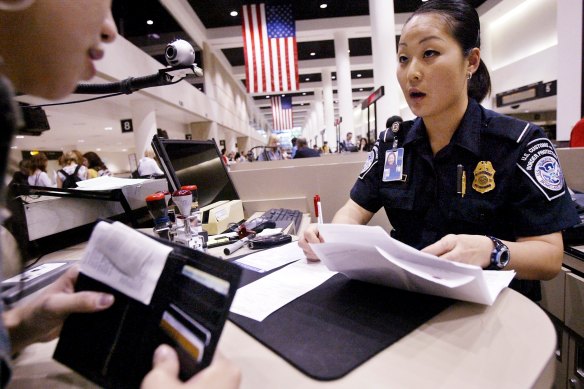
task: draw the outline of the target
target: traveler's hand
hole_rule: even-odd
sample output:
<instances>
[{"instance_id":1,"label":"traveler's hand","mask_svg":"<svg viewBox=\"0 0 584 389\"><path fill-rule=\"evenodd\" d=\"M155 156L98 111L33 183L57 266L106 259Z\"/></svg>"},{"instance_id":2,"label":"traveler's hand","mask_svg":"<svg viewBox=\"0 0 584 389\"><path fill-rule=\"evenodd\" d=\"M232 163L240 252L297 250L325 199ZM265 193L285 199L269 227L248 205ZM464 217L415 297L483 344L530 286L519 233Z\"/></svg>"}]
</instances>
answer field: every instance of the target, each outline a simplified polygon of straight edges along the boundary
<instances>
[{"instance_id":1,"label":"traveler's hand","mask_svg":"<svg viewBox=\"0 0 584 389\"><path fill-rule=\"evenodd\" d=\"M485 268L490 264L490 257L493 247L493 243L488 237L480 235L469 235L459 234L461 235L448 234L438 241L421 250L421 251L435 255L442 258L458 262L476 265Z\"/></svg>"},{"instance_id":2,"label":"traveler's hand","mask_svg":"<svg viewBox=\"0 0 584 389\"><path fill-rule=\"evenodd\" d=\"M187 389L235 389L239 387L241 376L240 370L231 362L223 357L216 351L214 359L210 366L206 368L185 382L180 381L178 377L179 371L179 361L175 351L169 346L163 344L156 349L153 360L153 369L147 374L142 383L141 389L156 389L160 388L169 389L176 389L180 388Z\"/></svg>"},{"instance_id":3,"label":"traveler's hand","mask_svg":"<svg viewBox=\"0 0 584 389\"><path fill-rule=\"evenodd\" d=\"M3 313L3 320L9 332L13 352L17 352L29 345L36 342L45 342L53 339L58 336L65 319L72 312L94 312L103 310L110 307L114 301L113 296L105 293L85 291L75 293L73 289L79 273L78 267L74 265L56 281L45 289L35 299L25 301L10 310Z\"/></svg>"},{"instance_id":4,"label":"traveler's hand","mask_svg":"<svg viewBox=\"0 0 584 389\"><path fill-rule=\"evenodd\" d=\"M323 243L324 241L320 235L318 229L318 224L311 224L305 231L303 235L299 240L299 245L303 250L306 256L309 261L318 261L319 259L310 247L309 243Z\"/></svg>"}]
</instances>

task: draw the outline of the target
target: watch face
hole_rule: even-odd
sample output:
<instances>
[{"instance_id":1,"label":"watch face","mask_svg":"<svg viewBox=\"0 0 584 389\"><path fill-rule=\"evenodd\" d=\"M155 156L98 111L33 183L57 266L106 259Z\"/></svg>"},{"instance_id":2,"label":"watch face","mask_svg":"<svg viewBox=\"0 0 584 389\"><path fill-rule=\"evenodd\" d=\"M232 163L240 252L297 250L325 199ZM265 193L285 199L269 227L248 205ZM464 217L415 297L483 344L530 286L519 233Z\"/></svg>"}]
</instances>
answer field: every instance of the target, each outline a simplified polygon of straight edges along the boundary
<instances>
[{"instance_id":1,"label":"watch face","mask_svg":"<svg viewBox=\"0 0 584 389\"><path fill-rule=\"evenodd\" d=\"M502 269L509 263L510 257L510 253L508 247L498 239L492 237L488 237L494 242L494 248L491 257L491 264L488 268L495 269Z\"/></svg>"}]
</instances>

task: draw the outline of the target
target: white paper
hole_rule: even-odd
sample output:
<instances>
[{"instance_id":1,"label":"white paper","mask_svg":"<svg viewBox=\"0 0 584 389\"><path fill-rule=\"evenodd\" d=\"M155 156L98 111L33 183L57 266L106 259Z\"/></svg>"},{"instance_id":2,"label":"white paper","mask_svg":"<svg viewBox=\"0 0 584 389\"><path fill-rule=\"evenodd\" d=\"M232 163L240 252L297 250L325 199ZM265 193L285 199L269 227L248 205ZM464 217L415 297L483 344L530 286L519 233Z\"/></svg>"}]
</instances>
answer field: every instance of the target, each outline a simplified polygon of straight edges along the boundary
<instances>
[{"instance_id":1,"label":"white paper","mask_svg":"<svg viewBox=\"0 0 584 389\"><path fill-rule=\"evenodd\" d=\"M172 252L172 248L156 241L121 223L117 222L112 224L101 222L96 225L93 231L83 258L80 264L80 272L105 284L147 305L149 304L169 253Z\"/></svg>"},{"instance_id":2,"label":"white paper","mask_svg":"<svg viewBox=\"0 0 584 389\"><path fill-rule=\"evenodd\" d=\"M329 271L321 262L308 263L305 261L298 261L286 267L238 289L231 307L231 312L259 321L263 320L272 313L292 301L320 285L337 273Z\"/></svg>"},{"instance_id":3,"label":"white paper","mask_svg":"<svg viewBox=\"0 0 584 389\"><path fill-rule=\"evenodd\" d=\"M131 186L141 184L146 181L149 181L149 179L136 179L122 178L106 176L102 176L93 179L85 180L77 182L77 189L82 190L109 190L118 189L122 188L126 186Z\"/></svg>"},{"instance_id":4,"label":"white paper","mask_svg":"<svg viewBox=\"0 0 584 389\"><path fill-rule=\"evenodd\" d=\"M491 305L503 288L507 287L515 275L515 271L484 271L480 267L442 259L430 254L424 253L392 238L380 227L353 225L328 224L319 226L319 231L326 243L311 245L312 249L330 270L341 272L350 278L373 283L417 292Z\"/></svg>"},{"instance_id":5,"label":"white paper","mask_svg":"<svg viewBox=\"0 0 584 389\"><path fill-rule=\"evenodd\" d=\"M235 262L255 271L262 272L268 271L300 259L307 259L302 249L299 247L297 242L292 242L287 244L273 248L252 253L236 261Z\"/></svg>"}]
</instances>

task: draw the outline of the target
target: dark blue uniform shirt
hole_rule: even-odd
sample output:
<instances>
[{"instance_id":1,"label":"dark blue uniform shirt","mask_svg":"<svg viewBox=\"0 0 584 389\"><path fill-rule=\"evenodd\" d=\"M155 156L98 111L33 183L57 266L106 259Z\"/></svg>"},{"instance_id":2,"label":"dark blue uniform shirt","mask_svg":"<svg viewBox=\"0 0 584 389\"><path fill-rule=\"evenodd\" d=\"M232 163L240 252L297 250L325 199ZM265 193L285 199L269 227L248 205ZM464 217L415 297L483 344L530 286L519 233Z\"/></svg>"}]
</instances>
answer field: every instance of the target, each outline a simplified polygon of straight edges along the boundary
<instances>
[{"instance_id":1,"label":"dark blue uniform shirt","mask_svg":"<svg viewBox=\"0 0 584 389\"><path fill-rule=\"evenodd\" d=\"M450 143L434 156L430 144L423 121L419 118L402 124L395 134L389 129L381 133L350 195L352 200L370 212L375 212L383 206L394 229L391 236L420 250L448 234L467 234L490 235L505 240L514 241L521 237L542 235L560 231L580 222L565 185L558 159L553 147L541 128L529 123L501 115L486 109L471 99L459 127L453 135ZM386 151L393 149L394 136L398 138L397 147L403 149L402 180L383 182L383 173ZM534 299L539 298L539 283L513 281L512 286ZM465 172L465 183L460 182L459 164ZM461 183L465 185L464 197L460 192Z\"/></svg>"}]
</instances>

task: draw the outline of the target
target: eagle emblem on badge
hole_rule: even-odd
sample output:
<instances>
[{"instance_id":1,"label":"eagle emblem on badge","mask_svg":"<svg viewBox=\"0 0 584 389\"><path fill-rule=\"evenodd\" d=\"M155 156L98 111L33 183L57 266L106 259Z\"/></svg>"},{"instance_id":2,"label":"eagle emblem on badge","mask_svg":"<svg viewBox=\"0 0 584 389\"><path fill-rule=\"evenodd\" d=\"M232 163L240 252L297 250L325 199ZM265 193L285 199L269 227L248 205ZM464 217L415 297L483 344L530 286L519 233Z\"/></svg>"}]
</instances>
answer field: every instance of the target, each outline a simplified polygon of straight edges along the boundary
<instances>
[{"instance_id":1,"label":"eagle emblem on badge","mask_svg":"<svg viewBox=\"0 0 584 389\"><path fill-rule=\"evenodd\" d=\"M474 179L472 185L473 189L482 194L492 190L495 188L495 183L494 179L495 171L490 161L480 161L477 165L474 170Z\"/></svg>"}]
</instances>

